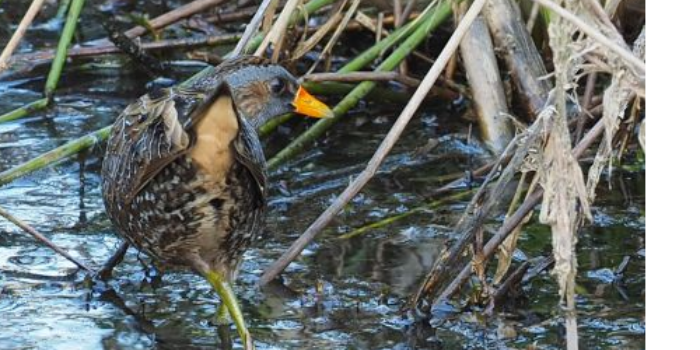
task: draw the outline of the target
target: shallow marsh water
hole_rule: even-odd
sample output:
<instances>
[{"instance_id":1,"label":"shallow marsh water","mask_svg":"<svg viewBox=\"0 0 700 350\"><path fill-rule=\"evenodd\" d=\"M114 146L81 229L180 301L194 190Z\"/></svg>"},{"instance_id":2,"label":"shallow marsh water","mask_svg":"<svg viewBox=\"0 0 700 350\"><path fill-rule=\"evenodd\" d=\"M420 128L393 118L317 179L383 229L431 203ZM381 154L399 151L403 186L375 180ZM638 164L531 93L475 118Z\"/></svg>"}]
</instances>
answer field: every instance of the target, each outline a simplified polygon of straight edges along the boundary
<instances>
[{"instance_id":1,"label":"shallow marsh water","mask_svg":"<svg viewBox=\"0 0 700 350\"><path fill-rule=\"evenodd\" d=\"M260 289L256 285L261 272L315 219L367 162L401 108L390 108L391 113L372 105L353 114L299 158L272 174L272 189L266 232L269 238L247 254L239 277L237 291L259 349L498 349L523 348L536 343L538 349L562 349L563 333L558 317L558 297L555 281L545 272L525 285L525 297L507 311L486 319L477 312L447 312L434 327L413 328L401 308L431 266L450 233L450 228L466 205L466 200L424 212L348 240L336 239L340 234L424 204L424 194L449 181L436 179L475 168L484 162L484 150L477 144L448 136L428 153L415 152L434 138L468 131L468 124L452 111L427 109L413 121L382 171L318 239L284 272L283 283ZM217 299L203 279L184 270L156 277L132 249L106 290L102 285L92 290L81 283L85 275L6 221L0 219L0 349L221 349L227 332L208 323L215 310ZM602 182L594 212L594 221L583 230L579 242L578 314L582 349L644 349L645 228L644 217L644 172L631 172L617 171L608 182ZM104 212L99 190L102 144L81 155L0 187L0 205L47 235L60 246L94 266L104 263L119 243ZM143 93L143 83L127 77L71 73L63 82L55 107L18 122L0 124L0 172L109 123L130 100ZM0 113L37 98L42 85L40 80L0 83ZM549 248L550 231L536 223L526 227L521 238L521 258L544 255ZM276 151L308 124L296 121L267 140L268 152ZM626 255L631 259L621 284L614 283L614 271Z\"/></svg>"}]
</instances>

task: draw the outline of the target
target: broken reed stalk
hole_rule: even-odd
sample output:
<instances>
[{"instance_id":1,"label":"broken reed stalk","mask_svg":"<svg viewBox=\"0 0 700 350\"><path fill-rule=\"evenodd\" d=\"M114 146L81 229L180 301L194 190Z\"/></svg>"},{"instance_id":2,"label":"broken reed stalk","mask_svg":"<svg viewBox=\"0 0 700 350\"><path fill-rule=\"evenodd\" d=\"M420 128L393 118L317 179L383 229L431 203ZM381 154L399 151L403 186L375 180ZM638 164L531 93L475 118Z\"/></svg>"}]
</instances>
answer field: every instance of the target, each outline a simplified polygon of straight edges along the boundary
<instances>
[{"instance_id":1,"label":"broken reed stalk","mask_svg":"<svg viewBox=\"0 0 700 350\"><path fill-rule=\"evenodd\" d=\"M312 0L303 6L301 11L297 11L293 12L290 18L289 23L291 24L300 22L304 18L304 14L310 15L317 11L321 8L327 5L332 4L336 0ZM250 53L254 51L260 47L266 35L259 33L248 43L243 53Z\"/></svg>"},{"instance_id":2,"label":"broken reed stalk","mask_svg":"<svg viewBox=\"0 0 700 350\"><path fill-rule=\"evenodd\" d=\"M197 37L177 39L170 39L141 43L140 46L143 50L159 50L196 47L201 46L212 46L232 43L240 40L241 35L237 33L232 34L227 34ZM110 43L105 45L90 47L80 47L68 49L68 58L94 56L108 54L118 54L123 52L113 44ZM42 51L41 52L22 54L13 56L13 60L24 60L28 61L45 60L49 60L55 58L55 52Z\"/></svg>"},{"instance_id":3,"label":"broken reed stalk","mask_svg":"<svg viewBox=\"0 0 700 350\"><path fill-rule=\"evenodd\" d=\"M67 51L75 31L80 14L85 0L72 0L69 11L56 51L56 55L53 61L47 80L44 91L44 98L30 103L17 109L0 116L0 122L5 122L21 118L35 111L46 107L52 101L67 55Z\"/></svg>"},{"instance_id":4,"label":"broken reed stalk","mask_svg":"<svg viewBox=\"0 0 700 350\"><path fill-rule=\"evenodd\" d=\"M148 32L149 28L154 31L186 18L220 4L226 0L195 0L157 17L155 19L148 21L148 28L141 26L137 26L128 30L123 34L132 39ZM107 39L100 39L97 41L103 41Z\"/></svg>"},{"instance_id":5,"label":"broken reed stalk","mask_svg":"<svg viewBox=\"0 0 700 350\"><path fill-rule=\"evenodd\" d=\"M12 36L0 55L0 74L9 66L9 61L12 54L19 44L29 26L41 8L45 0L33 0Z\"/></svg>"},{"instance_id":6,"label":"broken reed stalk","mask_svg":"<svg viewBox=\"0 0 700 350\"><path fill-rule=\"evenodd\" d=\"M381 53L410 33L409 37L388 57L374 70L380 72L394 70L415 48L421 42L426 38L429 33L440 25L449 15L451 11L450 5L446 0L436 8L427 10L424 15L393 33L338 70L338 73L345 73L360 69L373 60ZM366 81L358 85L333 108L334 118L324 119L319 121L289 144L268 161L268 169L274 169L303 151L307 146L322 135L334 125L340 121L344 115L372 90L377 84L376 82Z\"/></svg>"},{"instance_id":7,"label":"broken reed stalk","mask_svg":"<svg viewBox=\"0 0 700 350\"><path fill-rule=\"evenodd\" d=\"M451 275L445 276L447 270L455 270L465 262L464 256L474 241L476 236L482 232L481 227L492 214L496 206L496 201L504 194L508 184L527 155L527 151L536 141L543 127L543 117L539 117L527 131L519 134L510 142L506 149L500 156L496 164L501 165L492 167L479 189L466 208L454 228L454 233L460 237L441 253L434 263L429 274L424 279L413 300L417 300L435 289L435 286L442 286ZM481 243L473 255L481 256ZM480 276L483 276L483 264L478 264Z\"/></svg>"},{"instance_id":8,"label":"broken reed stalk","mask_svg":"<svg viewBox=\"0 0 700 350\"><path fill-rule=\"evenodd\" d=\"M216 24L230 22L243 20L252 17L256 13L259 6L255 5L256 6L250 6L243 8L235 8L235 7L230 10L220 11L222 12L217 11L215 14L204 17L204 20L213 24Z\"/></svg>"},{"instance_id":9,"label":"broken reed stalk","mask_svg":"<svg viewBox=\"0 0 700 350\"><path fill-rule=\"evenodd\" d=\"M480 15L462 40L460 47L460 52L468 81L471 89L479 126L481 138L493 155L501 154L513 137L513 129L508 114L509 110L492 42L485 19Z\"/></svg>"},{"instance_id":10,"label":"broken reed stalk","mask_svg":"<svg viewBox=\"0 0 700 350\"><path fill-rule=\"evenodd\" d=\"M408 123L420 105L456 50L461 40L487 0L476 0L472 4L429 71L393 126L369 162L367 167L343 192L333 203L293 244L286 252L265 271L261 277L260 283L264 285L281 273L298 255L328 224L332 219L364 186L373 176L398 139ZM442 14L447 18L451 12L451 3L443 2L440 6L446 6L446 10L440 13L440 7L436 11L436 16ZM437 19L426 22L428 29L438 21ZM419 29L416 34L423 33Z\"/></svg>"},{"instance_id":11,"label":"broken reed stalk","mask_svg":"<svg viewBox=\"0 0 700 350\"><path fill-rule=\"evenodd\" d=\"M168 12L149 21L147 26L152 30L157 30L180 20L191 16L197 13L205 10L223 1L223 0L196 0L192 2ZM145 33L149 30L142 26L136 26L124 32L124 35L132 39ZM41 57L45 57L48 59L56 56L56 50L52 49L35 52L31 54ZM101 46L105 45L109 42L107 38L102 38L91 41L85 44L102 44ZM87 47L81 49L90 50ZM16 57L24 57L24 55ZM14 57L12 61L16 61Z\"/></svg>"},{"instance_id":12,"label":"broken reed stalk","mask_svg":"<svg viewBox=\"0 0 700 350\"><path fill-rule=\"evenodd\" d=\"M539 186L532 194L528 196L513 214L505 220L495 235L484 245L482 253L482 261L484 262L491 258L501 244L521 222L540 202L543 197L544 191ZM458 274L447 287L443 289L439 296L429 303L433 305L439 304L445 301L455 293L460 286L463 286L466 280L472 274L472 264L470 261ZM593 143L602 133L604 129L604 122L601 118L588 132L584 137L572 151L572 154L578 159ZM423 290L419 290L419 292L413 297L412 304L414 308L423 296L422 294ZM447 272L446 268L440 270Z\"/></svg>"},{"instance_id":13,"label":"broken reed stalk","mask_svg":"<svg viewBox=\"0 0 700 350\"><path fill-rule=\"evenodd\" d=\"M460 200L474 194L475 190L468 190L461 192L436 200L425 205L419 206L402 213L365 225L348 233L338 236L339 239L349 239L363 234L371 230L375 230L379 228L383 227L405 218L424 211L437 208Z\"/></svg>"},{"instance_id":14,"label":"broken reed stalk","mask_svg":"<svg viewBox=\"0 0 700 350\"><path fill-rule=\"evenodd\" d=\"M584 175L579 163L572 154L571 135L567 126L567 100L569 96L568 87L578 79L573 71L580 69L583 62L579 50L574 48L576 44L582 44L590 39L575 33L586 32L570 20L566 20L558 11L554 11L548 30L555 80L555 89L552 93L553 103L557 111L551 119L550 135L543 149L539 173L541 177L540 184L544 192L539 217L541 223L550 226L553 254L555 258L555 264L552 272L555 277L559 288L560 304L565 321L567 350L578 350L578 333L575 298L576 277L578 269L576 250L579 229L583 224L583 220L593 221L590 206L592 198L588 197ZM567 8L581 15L586 15L580 2L571 0L559 1L560 5L566 4ZM596 46L600 42L594 38Z\"/></svg>"},{"instance_id":15,"label":"broken reed stalk","mask_svg":"<svg viewBox=\"0 0 700 350\"><path fill-rule=\"evenodd\" d=\"M108 126L72 141L32 159L24 163L0 173L0 186L4 185L24 175L38 170L56 163L69 156L73 155L98 143L107 138L112 126Z\"/></svg>"},{"instance_id":16,"label":"broken reed stalk","mask_svg":"<svg viewBox=\"0 0 700 350\"><path fill-rule=\"evenodd\" d=\"M2 208L0 208L0 215L9 221L16 225L42 243L79 267L89 273L95 272L85 264L76 258L72 257L68 252L61 248L56 245L43 235L23 221L15 217Z\"/></svg>"},{"instance_id":17,"label":"broken reed stalk","mask_svg":"<svg viewBox=\"0 0 700 350\"><path fill-rule=\"evenodd\" d=\"M315 61L308 70L307 72L313 72L321 61L325 61L328 67L330 66L330 61L326 60L327 54L328 56L335 45L340 36L346 28L348 24L355 14L357 10L361 0L350 0L350 4L348 8L331 36L319 54Z\"/></svg>"},{"instance_id":18,"label":"broken reed stalk","mask_svg":"<svg viewBox=\"0 0 700 350\"><path fill-rule=\"evenodd\" d=\"M264 15L270 5L272 0L264 0L260 5L255 13L253 17L247 26L240 40L234 49L230 54L232 56L238 56L244 49L254 33L257 31L262 21Z\"/></svg>"},{"instance_id":19,"label":"broken reed stalk","mask_svg":"<svg viewBox=\"0 0 700 350\"><path fill-rule=\"evenodd\" d=\"M431 296L441 291L442 286L448 283L449 273L460 269L465 262L464 258L469 246L474 240L474 233L480 224L489 214L492 208L492 201L482 200L486 190L485 186L495 177L494 167L503 168L496 185L490 191L488 198L500 198L503 189L502 185L507 183L514 173L512 169L518 169L524 158L523 150L527 150L534 141L533 137L538 135L542 124L541 117L536 121L538 128L531 126L529 130L531 136L525 139L514 155L509 153L517 140L513 140L507 149L496 162L489 163L472 172L472 176L476 177L489 172L481 187L472 199L463 216L455 226L455 232L461 232L462 236L449 247L447 252L440 255L439 259L435 262L430 272L425 278L418 290L414 295L411 302L414 307L422 300L436 300ZM472 272L464 269L454 280L462 280ZM441 192L455 184L451 183L433 192L433 194ZM574 127L576 120L569 121L569 127ZM453 287L456 288L459 284L455 281ZM551 109L545 109L546 113L551 113ZM522 138L522 133L515 138ZM548 134L541 137L546 139ZM459 178L458 182L465 181ZM521 219L518 224L522 223Z\"/></svg>"},{"instance_id":20,"label":"broken reed stalk","mask_svg":"<svg viewBox=\"0 0 700 350\"><path fill-rule=\"evenodd\" d=\"M104 140L109 134L111 130L111 125L72 141L32 159L26 162L0 173L0 186L8 183L22 176L58 162L98 143ZM334 0L313 0L305 5L305 9L309 14L316 11L327 4L331 3ZM188 80L189 82L211 70L211 68L202 71ZM83 0L77 0L76 2L72 2L72 7L77 2ZM302 19L298 15L295 19ZM249 48L254 42L248 45ZM261 36L257 36L262 40Z\"/></svg>"},{"instance_id":21,"label":"broken reed stalk","mask_svg":"<svg viewBox=\"0 0 700 350\"><path fill-rule=\"evenodd\" d=\"M495 45L500 57L505 63L505 70L508 71L516 91L522 104L521 113L525 115L528 120L533 121L544 107L552 87L551 83L546 77L548 73L546 69L542 58L523 20L518 4L513 0L490 0L484 9L484 16L486 20Z\"/></svg>"},{"instance_id":22,"label":"broken reed stalk","mask_svg":"<svg viewBox=\"0 0 700 350\"><path fill-rule=\"evenodd\" d=\"M343 1L343 3L333 7L333 11L327 18L322 25L317 28L312 35L306 38L306 35L301 36L307 39L295 45L294 49L287 59L294 61L301 58L310 51L334 28L339 28L338 24L343 20L343 8L347 1ZM315 64L316 64L321 60L317 58ZM312 67L309 71L313 71Z\"/></svg>"},{"instance_id":23,"label":"broken reed stalk","mask_svg":"<svg viewBox=\"0 0 700 350\"><path fill-rule=\"evenodd\" d=\"M498 303L500 303L510 290L514 289L516 285L520 283L531 265L529 261L525 261L514 270L498 288L491 297L491 301L489 307L485 311L486 314L491 314L491 313Z\"/></svg>"},{"instance_id":24,"label":"broken reed stalk","mask_svg":"<svg viewBox=\"0 0 700 350\"><path fill-rule=\"evenodd\" d=\"M420 80L403 75L397 72L364 72L334 73L314 73L308 74L303 77L303 81L320 82L328 81L343 82L381 81L396 81L408 86L415 87L420 84Z\"/></svg>"},{"instance_id":25,"label":"broken reed stalk","mask_svg":"<svg viewBox=\"0 0 700 350\"><path fill-rule=\"evenodd\" d=\"M282 11L275 21L272 27L263 39L261 44L257 48L254 54L256 56L261 56L268 48L269 44L274 44L274 48L272 61L277 62L278 57L288 26L292 21L292 17L295 13L295 9L304 2L301 0L288 0L285 4Z\"/></svg>"},{"instance_id":26,"label":"broken reed stalk","mask_svg":"<svg viewBox=\"0 0 700 350\"><path fill-rule=\"evenodd\" d=\"M0 123L7 122L22 118L42 109L47 107L49 103L49 99L45 97L38 100L36 100L0 116Z\"/></svg>"},{"instance_id":27,"label":"broken reed stalk","mask_svg":"<svg viewBox=\"0 0 700 350\"><path fill-rule=\"evenodd\" d=\"M638 70L640 76L645 76L645 63L631 52L627 47L622 47L601 33L596 29L592 27L570 12L550 0L533 0L536 2L547 8L563 18L577 26L581 31L599 43L617 54L624 62Z\"/></svg>"},{"instance_id":28,"label":"broken reed stalk","mask_svg":"<svg viewBox=\"0 0 700 350\"><path fill-rule=\"evenodd\" d=\"M378 12L376 21L369 16L365 14L362 10L358 10L356 15L353 20L348 26L348 30L352 30L362 28L366 29L370 31L375 34L375 42L379 42L382 38L389 35L388 31L386 31L383 27L385 19L382 12ZM393 23L391 22L385 22L388 23Z\"/></svg>"},{"instance_id":29,"label":"broken reed stalk","mask_svg":"<svg viewBox=\"0 0 700 350\"><path fill-rule=\"evenodd\" d=\"M530 217L526 217L504 242L503 244L499 246L497 267L492 282L494 284L498 284L507 273L511 265L514 252L517 247L517 243L523 226L528 223ZM535 189L537 180L533 178L527 190L525 189L528 172L521 171L520 178L514 195L505 216L507 217L512 215L523 198L530 194Z\"/></svg>"}]
</instances>

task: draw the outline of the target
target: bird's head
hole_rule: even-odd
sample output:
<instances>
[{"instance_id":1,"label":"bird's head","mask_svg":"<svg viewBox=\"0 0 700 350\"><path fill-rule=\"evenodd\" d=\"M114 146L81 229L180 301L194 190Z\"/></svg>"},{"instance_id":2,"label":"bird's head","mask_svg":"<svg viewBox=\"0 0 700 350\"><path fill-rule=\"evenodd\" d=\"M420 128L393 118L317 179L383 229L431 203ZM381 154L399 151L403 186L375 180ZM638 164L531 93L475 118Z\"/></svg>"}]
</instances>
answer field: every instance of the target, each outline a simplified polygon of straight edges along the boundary
<instances>
[{"instance_id":1,"label":"bird's head","mask_svg":"<svg viewBox=\"0 0 700 350\"><path fill-rule=\"evenodd\" d=\"M329 107L311 95L302 87L294 76L281 66L270 64L264 59L248 57L246 58L226 61L217 67L217 74L224 79L230 90L237 109L253 126L257 128L274 118L288 113L295 113L315 118L324 118L333 117L333 112Z\"/></svg>"}]
</instances>

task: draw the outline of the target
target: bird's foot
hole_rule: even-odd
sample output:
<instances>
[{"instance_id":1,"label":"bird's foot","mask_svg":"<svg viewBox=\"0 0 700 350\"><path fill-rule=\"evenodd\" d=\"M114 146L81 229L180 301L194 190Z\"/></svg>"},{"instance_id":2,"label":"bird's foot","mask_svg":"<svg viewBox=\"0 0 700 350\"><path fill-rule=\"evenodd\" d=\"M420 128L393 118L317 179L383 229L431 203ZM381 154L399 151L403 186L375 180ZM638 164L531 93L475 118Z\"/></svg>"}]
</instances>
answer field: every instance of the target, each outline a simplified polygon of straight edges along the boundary
<instances>
[{"instance_id":1,"label":"bird's foot","mask_svg":"<svg viewBox=\"0 0 700 350\"><path fill-rule=\"evenodd\" d=\"M223 305L225 305L228 312L231 316L235 324L240 337L246 350L255 350L253 339L247 327L240 307L236 299L231 285L223 276L229 276L225 273L220 273L213 271L207 271L203 273L208 282L211 284L215 291L220 297Z\"/></svg>"},{"instance_id":2,"label":"bird's foot","mask_svg":"<svg viewBox=\"0 0 700 350\"><path fill-rule=\"evenodd\" d=\"M229 326L235 323L228 310L225 304L221 303L218 307L216 313L212 318L211 322L220 330L224 327L230 330ZM247 328L239 332L239 336L240 336L245 350L256 350L254 343L253 338Z\"/></svg>"},{"instance_id":3,"label":"bird's foot","mask_svg":"<svg viewBox=\"0 0 700 350\"><path fill-rule=\"evenodd\" d=\"M228 310L224 303L220 303L218 307L214 316L211 321L213 325L220 326L230 325L234 323L234 322Z\"/></svg>"}]
</instances>

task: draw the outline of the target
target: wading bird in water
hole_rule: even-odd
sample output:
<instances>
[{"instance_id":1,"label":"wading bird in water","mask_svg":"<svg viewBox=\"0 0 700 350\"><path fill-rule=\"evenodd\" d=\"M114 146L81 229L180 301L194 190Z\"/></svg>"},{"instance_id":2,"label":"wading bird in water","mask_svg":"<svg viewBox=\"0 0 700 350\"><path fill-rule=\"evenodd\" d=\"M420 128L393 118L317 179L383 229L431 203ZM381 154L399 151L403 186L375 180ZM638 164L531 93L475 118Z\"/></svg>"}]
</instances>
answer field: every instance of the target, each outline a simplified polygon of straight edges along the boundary
<instances>
[{"instance_id":1,"label":"wading bird in water","mask_svg":"<svg viewBox=\"0 0 700 350\"><path fill-rule=\"evenodd\" d=\"M253 349L253 342L234 294L232 283L245 250L260 236L264 219L267 187L265 158L256 130L267 121L290 112L318 118L332 117L333 113L326 105L307 93L287 70L260 57L244 56L225 61L208 74L188 86L163 89L144 95L125 109L116 120L109 139L102 169L102 190L107 213L120 235L130 244L145 252L164 266L179 266L191 268L209 282L222 300L215 321L226 322L231 315L246 348Z\"/></svg>"}]
</instances>

